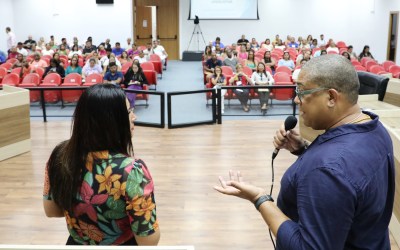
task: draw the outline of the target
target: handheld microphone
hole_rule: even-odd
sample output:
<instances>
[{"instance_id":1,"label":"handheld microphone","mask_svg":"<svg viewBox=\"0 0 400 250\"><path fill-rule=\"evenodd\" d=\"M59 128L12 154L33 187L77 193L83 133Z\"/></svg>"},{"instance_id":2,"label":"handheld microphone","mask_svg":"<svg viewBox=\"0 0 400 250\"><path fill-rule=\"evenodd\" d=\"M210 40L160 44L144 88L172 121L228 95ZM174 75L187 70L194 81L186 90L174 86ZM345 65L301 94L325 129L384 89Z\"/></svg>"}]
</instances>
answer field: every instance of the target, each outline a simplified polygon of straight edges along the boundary
<instances>
[{"instance_id":1,"label":"handheld microphone","mask_svg":"<svg viewBox=\"0 0 400 250\"><path fill-rule=\"evenodd\" d=\"M294 116L288 116L285 120L284 124L285 128L285 132L286 131L293 129L297 124L297 118ZM274 160L278 154L279 153L279 149L277 148L274 149L272 156L272 160Z\"/></svg>"}]
</instances>

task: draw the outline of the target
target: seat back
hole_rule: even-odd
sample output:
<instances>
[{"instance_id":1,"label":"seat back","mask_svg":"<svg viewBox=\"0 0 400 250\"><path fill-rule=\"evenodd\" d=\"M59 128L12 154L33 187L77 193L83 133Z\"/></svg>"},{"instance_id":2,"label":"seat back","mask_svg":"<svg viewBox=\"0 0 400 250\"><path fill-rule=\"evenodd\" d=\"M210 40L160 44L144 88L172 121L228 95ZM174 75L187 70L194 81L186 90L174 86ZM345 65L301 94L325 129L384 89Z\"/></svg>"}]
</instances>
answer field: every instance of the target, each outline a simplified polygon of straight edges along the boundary
<instances>
[{"instance_id":1,"label":"seat back","mask_svg":"<svg viewBox=\"0 0 400 250\"><path fill-rule=\"evenodd\" d=\"M12 59L9 59L5 62L13 64L19 60L15 58L10 58Z\"/></svg>"},{"instance_id":2,"label":"seat back","mask_svg":"<svg viewBox=\"0 0 400 250\"><path fill-rule=\"evenodd\" d=\"M70 74L69 74L65 77L64 82L63 84L67 84L65 83L72 84L81 85L82 83L82 78L80 74L76 73L72 73Z\"/></svg>"},{"instance_id":3,"label":"seat back","mask_svg":"<svg viewBox=\"0 0 400 250\"><path fill-rule=\"evenodd\" d=\"M252 69L251 68L247 66L243 66L243 70L244 74L245 74L249 77L251 77L253 73Z\"/></svg>"},{"instance_id":4,"label":"seat back","mask_svg":"<svg viewBox=\"0 0 400 250\"><path fill-rule=\"evenodd\" d=\"M13 64L7 62L2 64L1 63L0 67L7 69L5 70L10 70Z\"/></svg>"},{"instance_id":5,"label":"seat back","mask_svg":"<svg viewBox=\"0 0 400 250\"><path fill-rule=\"evenodd\" d=\"M132 65L134 63L131 61L129 61L127 62L122 65L121 72L124 74L127 72Z\"/></svg>"},{"instance_id":6,"label":"seat back","mask_svg":"<svg viewBox=\"0 0 400 250\"><path fill-rule=\"evenodd\" d=\"M382 64L382 65L385 70L385 71L389 72L389 67L393 65L397 65L392 61L384 61Z\"/></svg>"},{"instance_id":7,"label":"seat back","mask_svg":"<svg viewBox=\"0 0 400 250\"><path fill-rule=\"evenodd\" d=\"M355 60L353 60L350 62L354 65L353 66L359 65L360 66L362 66L360 62Z\"/></svg>"},{"instance_id":8,"label":"seat back","mask_svg":"<svg viewBox=\"0 0 400 250\"><path fill-rule=\"evenodd\" d=\"M233 71L231 67L229 66L221 66L222 72L224 76L225 74L225 77L231 76L233 75Z\"/></svg>"},{"instance_id":9,"label":"seat back","mask_svg":"<svg viewBox=\"0 0 400 250\"><path fill-rule=\"evenodd\" d=\"M366 68L361 65L355 65L354 67L356 71L367 71Z\"/></svg>"},{"instance_id":10,"label":"seat back","mask_svg":"<svg viewBox=\"0 0 400 250\"><path fill-rule=\"evenodd\" d=\"M18 86L20 79L19 75L15 73L12 73L5 75L3 79L2 84L6 84L14 86Z\"/></svg>"},{"instance_id":11,"label":"seat back","mask_svg":"<svg viewBox=\"0 0 400 250\"><path fill-rule=\"evenodd\" d=\"M338 52L334 50L331 50L326 53L328 54L338 54Z\"/></svg>"},{"instance_id":12,"label":"seat back","mask_svg":"<svg viewBox=\"0 0 400 250\"><path fill-rule=\"evenodd\" d=\"M21 71L21 67L17 67L17 68L12 69L11 73L14 73L19 75Z\"/></svg>"},{"instance_id":13,"label":"seat back","mask_svg":"<svg viewBox=\"0 0 400 250\"><path fill-rule=\"evenodd\" d=\"M92 85L100 83L104 82L103 81L103 76L101 74L93 73L95 74L88 75L85 80L84 86Z\"/></svg>"},{"instance_id":14,"label":"seat back","mask_svg":"<svg viewBox=\"0 0 400 250\"><path fill-rule=\"evenodd\" d=\"M0 83L1 83L3 78L4 78L5 75L7 75L7 69L6 69L2 67L0 67Z\"/></svg>"},{"instance_id":15,"label":"seat back","mask_svg":"<svg viewBox=\"0 0 400 250\"><path fill-rule=\"evenodd\" d=\"M374 74L377 74L381 72L385 72L385 70L382 66L378 65L374 65L370 67L370 72Z\"/></svg>"},{"instance_id":16,"label":"seat back","mask_svg":"<svg viewBox=\"0 0 400 250\"><path fill-rule=\"evenodd\" d=\"M336 44L336 45L339 49L342 48L346 48L347 50L347 46L346 43L342 41L338 41Z\"/></svg>"},{"instance_id":17,"label":"seat back","mask_svg":"<svg viewBox=\"0 0 400 250\"><path fill-rule=\"evenodd\" d=\"M161 63L161 59L159 55L155 54L151 54L149 59L151 60L149 61L160 61Z\"/></svg>"},{"instance_id":18,"label":"seat back","mask_svg":"<svg viewBox=\"0 0 400 250\"><path fill-rule=\"evenodd\" d=\"M294 98L294 91L291 87L290 90L288 87L287 89L283 88L284 89L273 89L272 91L274 99L279 100L290 100ZM283 85L289 85L294 83L288 82L275 82L274 86ZM284 72L283 74L285 74Z\"/></svg>"},{"instance_id":19,"label":"seat back","mask_svg":"<svg viewBox=\"0 0 400 250\"><path fill-rule=\"evenodd\" d=\"M290 68L286 66L280 66L276 68L276 73L280 72L284 72L288 74L288 75L292 75L292 72Z\"/></svg>"},{"instance_id":20,"label":"seat back","mask_svg":"<svg viewBox=\"0 0 400 250\"><path fill-rule=\"evenodd\" d=\"M143 70L150 70L154 71L154 65L150 62L142 62L144 63L140 63L142 64L140 65Z\"/></svg>"},{"instance_id":21,"label":"seat back","mask_svg":"<svg viewBox=\"0 0 400 250\"><path fill-rule=\"evenodd\" d=\"M373 60L369 60L371 61L367 61L365 64L366 69L369 71L370 71L370 68L375 65L378 65L378 63Z\"/></svg>"},{"instance_id":22,"label":"seat back","mask_svg":"<svg viewBox=\"0 0 400 250\"><path fill-rule=\"evenodd\" d=\"M55 73L51 73L47 75L46 76L43 80L43 83L49 84L53 84L60 85L61 83L61 76L59 74Z\"/></svg>"},{"instance_id":23,"label":"seat back","mask_svg":"<svg viewBox=\"0 0 400 250\"><path fill-rule=\"evenodd\" d=\"M372 58L368 57L363 57L363 59L362 57L360 61L362 66L366 67L366 62L373 60Z\"/></svg>"},{"instance_id":24,"label":"seat back","mask_svg":"<svg viewBox=\"0 0 400 250\"><path fill-rule=\"evenodd\" d=\"M39 75L40 74L34 73L30 73L26 75L23 79L21 85L24 84L32 84L39 85L40 83L40 79L41 79Z\"/></svg>"},{"instance_id":25,"label":"seat back","mask_svg":"<svg viewBox=\"0 0 400 250\"><path fill-rule=\"evenodd\" d=\"M290 84L292 83L290 75L285 72L277 72L276 74L275 72L274 79L276 83L283 83Z\"/></svg>"}]
</instances>

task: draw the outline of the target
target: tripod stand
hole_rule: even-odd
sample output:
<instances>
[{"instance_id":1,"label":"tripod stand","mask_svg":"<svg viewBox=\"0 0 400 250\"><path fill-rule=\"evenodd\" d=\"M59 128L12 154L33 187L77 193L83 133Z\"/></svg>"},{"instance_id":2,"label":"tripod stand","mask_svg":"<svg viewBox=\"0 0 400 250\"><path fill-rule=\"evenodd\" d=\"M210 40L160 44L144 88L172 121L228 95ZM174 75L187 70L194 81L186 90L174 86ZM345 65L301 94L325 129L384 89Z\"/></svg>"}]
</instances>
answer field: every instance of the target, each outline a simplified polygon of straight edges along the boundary
<instances>
[{"instance_id":1,"label":"tripod stand","mask_svg":"<svg viewBox=\"0 0 400 250\"><path fill-rule=\"evenodd\" d=\"M189 50L190 45L192 41L194 35L196 34L197 38L197 51L201 51L199 46L200 40L199 41L200 36L200 34L202 38L204 43L204 48L206 45L206 43L202 32L199 24L197 23L194 28L189 44L187 50Z\"/></svg>"}]
</instances>

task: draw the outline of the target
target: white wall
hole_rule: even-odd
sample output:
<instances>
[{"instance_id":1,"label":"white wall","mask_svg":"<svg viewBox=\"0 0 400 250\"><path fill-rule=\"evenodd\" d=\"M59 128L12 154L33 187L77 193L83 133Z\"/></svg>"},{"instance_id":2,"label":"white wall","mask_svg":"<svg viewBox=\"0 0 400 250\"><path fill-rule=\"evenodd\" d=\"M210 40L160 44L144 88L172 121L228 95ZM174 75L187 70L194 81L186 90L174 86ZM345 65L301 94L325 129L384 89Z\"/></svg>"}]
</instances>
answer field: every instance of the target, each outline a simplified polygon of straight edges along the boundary
<instances>
[{"instance_id":1,"label":"white wall","mask_svg":"<svg viewBox=\"0 0 400 250\"><path fill-rule=\"evenodd\" d=\"M5 31L5 27L10 27L15 34L19 31L15 30L14 21L14 13L13 9L12 0L0 0L0 50L6 53L7 49L7 35Z\"/></svg>"},{"instance_id":2,"label":"white wall","mask_svg":"<svg viewBox=\"0 0 400 250\"><path fill-rule=\"evenodd\" d=\"M113 5L98 5L95 0L70 0L66 1L54 0L12 0L14 13L15 28L18 40L25 41L29 34L33 35L34 39L38 40L42 35L48 42L50 35L54 35L57 42L59 43L62 37L66 37L68 42L72 42L72 37L77 36L80 43L84 43L88 36L92 36L94 44L98 44L107 38L111 39L112 44L119 41L122 45L126 43L126 38L133 37L132 12L132 0L115 0Z\"/></svg>"},{"instance_id":3,"label":"white wall","mask_svg":"<svg viewBox=\"0 0 400 250\"><path fill-rule=\"evenodd\" d=\"M316 37L323 33L326 39L332 38L336 41L341 40L354 46L355 52L360 53L364 45L368 44L374 56L380 61L385 60L388 35L389 11L400 10L400 4L398 0L338 0L334 1L322 0L304 0L300 1L290 0L259 0L259 14L260 20L201 20L200 25L207 43L219 35L224 44L236 42L243 33L249 38L255 37L258 41L262 41L266 38L272 38L278 33L283 40L289 34L296 37L311 34ZM193 20L188 20L189 1L180 0L180 33L181 53L186 50L194 27ZM189 50L197 50L197 43L192 42Z\"/></svg>"}]
</instances>

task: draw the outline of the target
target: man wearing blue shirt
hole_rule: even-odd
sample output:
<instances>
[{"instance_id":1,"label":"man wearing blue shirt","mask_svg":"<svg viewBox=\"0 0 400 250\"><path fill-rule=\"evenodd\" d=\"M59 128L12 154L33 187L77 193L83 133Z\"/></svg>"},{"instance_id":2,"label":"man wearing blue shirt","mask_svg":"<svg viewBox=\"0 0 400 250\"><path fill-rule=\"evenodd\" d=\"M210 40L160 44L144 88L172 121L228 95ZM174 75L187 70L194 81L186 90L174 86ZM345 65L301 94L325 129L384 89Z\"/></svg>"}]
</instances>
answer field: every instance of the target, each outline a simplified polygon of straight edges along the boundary
<instances>
[{"instance_id":1,"label":"man wearing blue shirt","mask_svg":"<svg viewBox=\"0 0 400 250\"><path fill-rule=\"evenodd\" d=\"M286 149L299 157L295 163L286 171L281 181L281 189L275 206L272 198L263 189L244 183L240 173L230 173L231 181L226 181L220 176L221 186L214 187L219 192L244 198L254 203L277 240L277 249L390 249L389 231L388 227L393 209L395 186L393 147L389 135L375 114L361 111L357 103L358 99L359 81L353 66L347 59L338 55L327 55L312 59L302 68L298 78L295 102L299 105L300 114L303 119L304 125L316 130L325 130L325 133L317 137L310 146L302 139L296 130L285 131L283 124L274 137L274 146L279 149Z\"/></svg>"},{"instance_id":2,"label":"man wearing blue shirt","mask_svg":"<svg viewBox=\"0 0 400 250\"><path fill-rule=\"evenodd\" d=\"M116 54L114 55L116 56L120 56L125 50L122 48L121 47L119 42L116 42L115 46L116 47L112 49L112 53Z\"/></svg>"},{"instance_id":3,"label":"man wearing blue shirt","mask_svg":"<svg viewBox=\"0 0 400 250\"><path fill-rule=\"evenodd\" d=\"M119 85L121 84L123 78L123 74L121 72L117 71L117 65L113 62L112 62L108 65L110 70L110 71L106 73L103 79L103 82L105 83L109 83L120 86Z\"/></svg>"}]
</instances>

